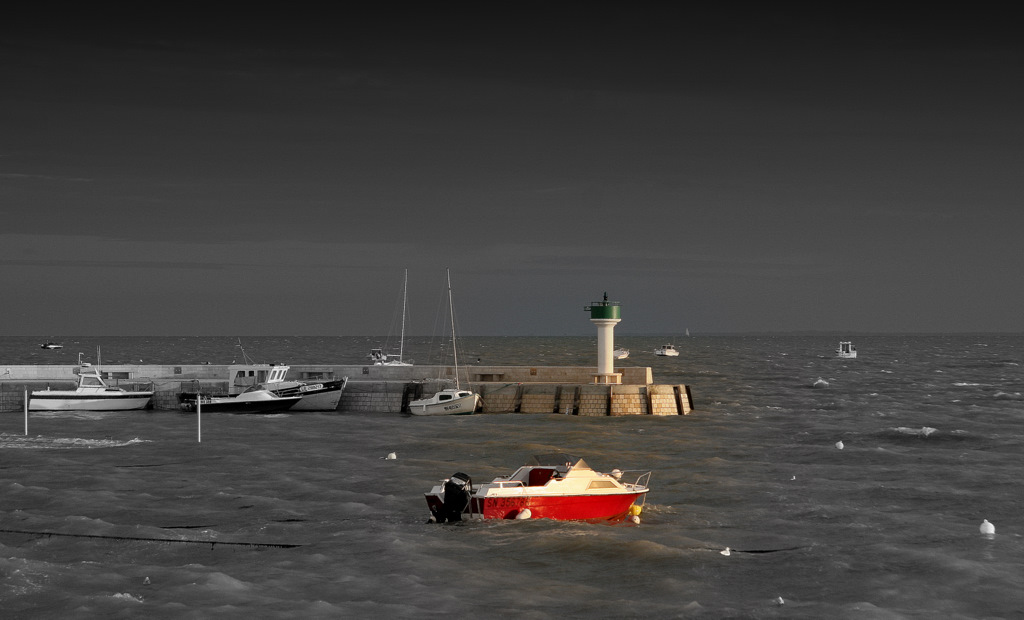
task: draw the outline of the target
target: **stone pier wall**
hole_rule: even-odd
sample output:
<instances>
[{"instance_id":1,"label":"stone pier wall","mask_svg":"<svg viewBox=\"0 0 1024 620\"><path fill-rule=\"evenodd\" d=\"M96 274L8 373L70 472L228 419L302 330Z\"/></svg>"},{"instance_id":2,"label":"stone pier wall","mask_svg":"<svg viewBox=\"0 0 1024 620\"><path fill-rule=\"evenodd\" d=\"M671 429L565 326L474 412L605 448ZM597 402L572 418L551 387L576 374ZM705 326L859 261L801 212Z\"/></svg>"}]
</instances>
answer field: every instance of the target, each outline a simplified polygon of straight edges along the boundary
<instances>
[{"instance_id":1,"label":"stone pier wall","mask_svg":"<svg viewBox=\"0 0 1024 620\"><path fill-rule=\"evenodd\" d=\"M574 367L491 367L473 366L468 383L464 380L461 385L482 395L479 413L565 414L590 416L657 415L686 415L694 409L689 386L652 383L650 368L621 368L615 370L636 382L613 385L591 383L594 369ZM444 377L445 367L314 366L292 365L288 379L303 380L307 375L323 378L348 376L349 380L338 407L339 412L362 413L402 413L410 401L432 393L450 384L432 377ZM112 374L107 383L128 389L151 389L155 390L152 409L177 410L179 392L200 390L212 393L227 393L227 367L209 365L183 366L103 365L103 372ZM72 389L78 384L74 373L78 366L9 366L0 380L0 411L23 411L25 390Z\"/></svg>"}]
</instances>

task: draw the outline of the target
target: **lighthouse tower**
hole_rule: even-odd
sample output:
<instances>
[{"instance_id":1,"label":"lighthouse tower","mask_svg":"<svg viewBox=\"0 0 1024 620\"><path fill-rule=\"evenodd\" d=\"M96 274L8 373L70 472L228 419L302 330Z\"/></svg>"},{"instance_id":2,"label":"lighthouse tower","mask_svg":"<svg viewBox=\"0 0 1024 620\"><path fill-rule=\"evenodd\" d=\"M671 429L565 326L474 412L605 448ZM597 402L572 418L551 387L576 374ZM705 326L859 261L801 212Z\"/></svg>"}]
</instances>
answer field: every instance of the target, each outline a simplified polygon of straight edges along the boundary
<instances>
[{"instance_id":1,"label":"lighthouse tower","mask_svg":"<svg viewBox=\"0 0 1024 620\"><path fill-rule=\"evenodd\" d=\"M621 373L615 373L613 365L614 357L614 327L621 321L620 302L609 302L605 292L603 301L594 302L584 308L591 313L591 321L598 329L598 359L597 372L594 376L594 382L600 384L621 384Z\"/></svg>"}]
</instances>

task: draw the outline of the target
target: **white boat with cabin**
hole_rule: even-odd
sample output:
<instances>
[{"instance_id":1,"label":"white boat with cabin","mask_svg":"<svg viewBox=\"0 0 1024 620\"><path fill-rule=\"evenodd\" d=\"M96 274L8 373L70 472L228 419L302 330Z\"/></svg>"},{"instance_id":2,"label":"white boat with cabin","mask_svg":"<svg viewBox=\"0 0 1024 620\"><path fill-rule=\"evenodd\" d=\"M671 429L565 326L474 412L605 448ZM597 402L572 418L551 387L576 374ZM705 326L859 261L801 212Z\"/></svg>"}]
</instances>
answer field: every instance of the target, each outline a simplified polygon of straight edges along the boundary
<instances>
[{"instance_id":1,"label":"white boat with cabin","mask_svg":"<svg viewBox=\"0 0 1024 620\"><path fill-rule=\"evenodd\" d=\"M228 393L219 395L221 397L236 397L244 393L259 389L265 390L280 398L303 397L288 408L293 411L336 411L349 377L338 379L290 380L286 378L290 369L289 365L247 363L228 365ZM184 391L179 394L179 402L194 401L196 391Z\"/></svg>"},{"instance_id":2,"label":"white boat with cabin","mask_svg":"<svg viewBox=\"0 0 1024 620\"><path fill-rule=\"evenodd\" d=\"M106 384L97 368L83 363L78 370L78 387L73 390L39 390L30 392L29 411L119 411L144 409L150 404L154 391L129 391L119 387L113 387Z\"/></svg>"},{"instance_id":3,"label":"white boat with cabin","mask_svg":"<svg viewBox=\"0 0 1024 620\"><path fill-rule=\"evenodd\" d=\"M629 350L625 348L620 347L613 350L613 355L615 359L625 359L629 357Z\"/></svg>"},{"instance_id":4,"label":"white boat with cabin","mask_svg":"<svg viewBox=\"0 0 1024 620\"><path fill-rule=\"evenodd\" d=\"M471 414L475 412L480 400L479 395L471 390L462 389L460 385L455 324L450 277L450 271L447 276L448 285L449 307L452 329L452 345L455 374L455 387L442 389L429 397L412 401L408 405L410 413L414 415L460 415Z\"/></svg>"},{"instance_id":5,"label":"white boat with cabin","mask_svg":"<svg viewBox=\"0 0 1024 620\"><path fill-rule=\"evenodd\" d=\"M836 350L836 357L840 358L849 359L857 358L857 351L855 346L849 341L841 341L838 348Z\"/></svg>"},{"instance_id":6,"label":"white boat with cabin","mask_svg":"<svg viewBox=\"0 0 1024 620\"><path fill-rule=\"evenodd\" d=\"M674 357L679 355L678 350L671 344L667 344L659 347L655 350L655 354L659 356L670 356Z\"/></svg>"}]
</instances>

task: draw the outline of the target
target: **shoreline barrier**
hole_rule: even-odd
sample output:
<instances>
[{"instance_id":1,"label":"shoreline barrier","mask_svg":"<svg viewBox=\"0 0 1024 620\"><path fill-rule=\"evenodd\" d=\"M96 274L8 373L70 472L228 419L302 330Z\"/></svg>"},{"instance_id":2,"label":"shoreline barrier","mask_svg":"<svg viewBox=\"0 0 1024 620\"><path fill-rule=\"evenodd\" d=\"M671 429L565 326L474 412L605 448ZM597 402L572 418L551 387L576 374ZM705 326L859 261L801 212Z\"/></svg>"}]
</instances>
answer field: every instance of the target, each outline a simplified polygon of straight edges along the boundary
<instances>
[{"instance_id":1,"label":"shoreline barrier","mask_svg":"<svg viewBox=\"0 0 1024 620\"><path fill-rule=\"evenodd\" d=\"M650 367L627 367L614 369L623 376L620 384L595 383L595 369L591 367L471 366L460 370L461 385L480 393L482 403L478 413L565 414L587 416L657 415L686 415L694 410L692 392L686 384L655 384ZM448 386L454 379L454 368L449 366L410 366L406 367L290 364L288 379L311 382L350 377L336 411L340 413L403 413L410 401ZM109 385L131 389L153 389L152 410L179 410L177 394L198 388L211 393L228 393L228 365L103 365L101 372ZM75 389L77 365L10 365L0 382L0 412L22 411L26 392L47 389Z\"/></svg>"}]
</instances>

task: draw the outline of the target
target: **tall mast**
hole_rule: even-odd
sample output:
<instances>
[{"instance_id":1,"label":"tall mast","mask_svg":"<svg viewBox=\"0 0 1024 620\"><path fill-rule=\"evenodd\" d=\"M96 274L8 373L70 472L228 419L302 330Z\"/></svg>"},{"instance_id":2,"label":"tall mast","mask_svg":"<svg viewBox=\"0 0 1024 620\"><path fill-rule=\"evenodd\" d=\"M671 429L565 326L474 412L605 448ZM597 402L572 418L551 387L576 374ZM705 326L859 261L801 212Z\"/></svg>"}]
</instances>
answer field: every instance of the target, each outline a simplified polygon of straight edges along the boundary
<instances>
[{"instance_id":1,"label":"tall mast","mask_svg":"<svg viewBox=\"0 0 1024 620\"><path fill-rule=\"evenodd\" d=\"M399 356L399 362L403 362L404 344L404 332L406 316L407 290L408 269L406 268L404 273L403 292L403 307L401 329L400 349Z\"/></svg>"},{"instance_id":2,"label":"tall mast","mask_svg":"<svg viewBox=\"0 0 1024 620\"><path fill-rule=\"evenodd\" d=\"M446 269L447 282L448 286L449 306L451 320L452 334L452 342L454 363L455 367L456 383L456 389L460 389L456 338L455 334L454 313L452 298L452 293L450 277L450 270Z\"/></svg>"}]
</instances>

